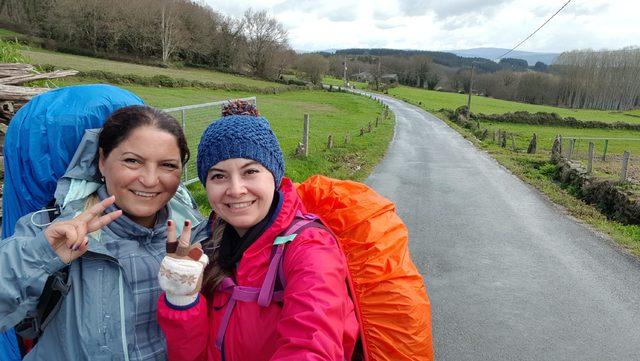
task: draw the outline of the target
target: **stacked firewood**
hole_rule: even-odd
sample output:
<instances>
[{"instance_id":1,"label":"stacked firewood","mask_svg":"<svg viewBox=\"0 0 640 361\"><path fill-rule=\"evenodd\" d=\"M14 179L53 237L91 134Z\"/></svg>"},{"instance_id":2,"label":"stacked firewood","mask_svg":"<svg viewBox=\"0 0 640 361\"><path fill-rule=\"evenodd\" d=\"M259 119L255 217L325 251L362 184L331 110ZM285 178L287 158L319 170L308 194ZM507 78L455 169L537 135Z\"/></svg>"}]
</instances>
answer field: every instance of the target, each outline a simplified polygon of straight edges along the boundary
<instances>
[{"instance_id":1,"label":"stacked firewood","mask_svg":"<svg viewBox=\"0 0 640 361\"><path fill-rule=\"evenodd\" d=\"M16 111L33 97L51 89L47 88L30 87L20 86L22 84L38 80L58 78L77 74L78 72L74 70L58 70L46 73L38 73L32 65L15 63L0 63L0 182L4 182L4 153L3 148L5 135L9 124ZM2 214L1 202L2 192L2 188L0 188L0 219Z\"/></svg>"}]
</instances>

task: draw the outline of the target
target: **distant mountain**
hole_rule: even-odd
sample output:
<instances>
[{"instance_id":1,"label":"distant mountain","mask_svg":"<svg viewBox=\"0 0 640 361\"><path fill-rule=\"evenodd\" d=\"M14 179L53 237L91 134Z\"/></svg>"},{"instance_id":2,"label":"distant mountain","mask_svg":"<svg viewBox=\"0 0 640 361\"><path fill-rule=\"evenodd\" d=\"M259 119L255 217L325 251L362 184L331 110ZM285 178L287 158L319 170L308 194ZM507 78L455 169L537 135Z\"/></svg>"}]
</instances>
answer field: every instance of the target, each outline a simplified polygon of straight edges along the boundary
<instances>
[{"instance_id":1,"label":"distant mountain","mask_svg":"<svg viewBox=\"0 0 640 361\"><path fill-rule=\"evenodd\" d=\"M559 54L557 53L544 53L521 51L515 50L507 55L506 57L526 60L529 66L533 66L538 61L542 62L548 65L552 64L555 59ZM479 57L493 60L507 52L510 49L492 48L472 48L474 49L454 50L448 51L462 57Z\"/></svg>"}]
</instances>

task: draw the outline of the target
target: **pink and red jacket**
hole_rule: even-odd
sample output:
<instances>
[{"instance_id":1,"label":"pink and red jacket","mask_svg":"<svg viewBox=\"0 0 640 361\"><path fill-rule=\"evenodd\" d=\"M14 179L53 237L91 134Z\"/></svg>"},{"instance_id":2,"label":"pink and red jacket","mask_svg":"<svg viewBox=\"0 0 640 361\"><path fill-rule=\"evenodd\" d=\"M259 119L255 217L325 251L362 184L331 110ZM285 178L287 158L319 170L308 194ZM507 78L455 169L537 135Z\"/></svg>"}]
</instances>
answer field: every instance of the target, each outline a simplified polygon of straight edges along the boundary
<instances>
[{"instance_id":1,"label":"pink and red jacket","mask_svg":"<svg viewBox=\"0 0 640 361\"><path fill-rule=\"evenodd\" d=\"M215 292L212 300L208 300L201 294L196 304L182 310L167 303L164 295L160 296L158 307L158 321L166 337L169 361L210 360L234 361L239 360L351 360L359 330L353 303L348 294L346 261L333 236L326 229L315 227L306 227L286 246L281 267L286 285L282 294L263 307L246 295L242 295L243 290L255 290L263 285L274 249L274 240L289 228L297 213L306 213L291 181L284 177L280 190L283 199L279 212L271 225L245 252L232 279L227 279ZM227 323L223 340L219 331L222 323ZM231 297L232 286L240 286L235 288L237 296ZM225 322L225 311L229 313ZM228 308L230 302L235 304Z\"/></svg>"}]
</instances>

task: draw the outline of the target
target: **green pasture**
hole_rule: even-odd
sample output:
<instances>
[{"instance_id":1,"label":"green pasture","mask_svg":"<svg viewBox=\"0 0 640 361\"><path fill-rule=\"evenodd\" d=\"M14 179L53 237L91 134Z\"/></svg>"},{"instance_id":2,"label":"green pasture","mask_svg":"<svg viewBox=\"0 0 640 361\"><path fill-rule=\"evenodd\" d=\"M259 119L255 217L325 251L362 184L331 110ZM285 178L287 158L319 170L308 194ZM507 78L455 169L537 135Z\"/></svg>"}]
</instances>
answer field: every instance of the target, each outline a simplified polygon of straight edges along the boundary
<instances>
[{"instance_id":1,"label":"green pasture","mask_svg":"<svg viewBox=\"0 0 640 361\"><path fill-rule=\"evenodd\" d=\"M624 112L595 110L587 109L571 109L556 107L522 103L478 96L472 96L471 110L473 113L496 114L500 114L519 111L556 113L564 117L573 117L580 120L591 121L615 122L619 121L629 123L640 123L640 110L636 110ZM434 91L403 86L388 89L389 95L419 105L428 111L434 112L442 108L454 110L458 107L467 104L467 95L455 93Z\"/></svg>"},{"instance_id":2,"label":"green pasture","mask_svg":"<svg viewBox=\"0 0 640 361\"><path fill-rule=\"evenodd\" d=\"M186 67L182 68L164 68L109 60L97 58L60 53L39 49L33 49L25 50L23 49L21 53L31 59L31 63L37 65L43 65L47 64L66 69L74 69L80 71L100 70L120 74L132 74L149 77L157 75L163 75L178 79L184 79L194 81L210 82L221 84L240 84L260 88L274 88L282 87L282 84L245 77L203 69L191 68Z\"/></svg>"},{"instance_id":3,"label":"green pasture","mask_svg":"<svg viewBox=\"0 0 640 361\"><path fill-rule=\"evenodd\" d=\"M480 127L489 129L489 138L491 138L493 130L503 130L516 135L516 144L518 148L526 149L534 133L537 135L537 148L540 150L550 151L556 135L561 135L566 140L570 138L601 138L599 139L576 139L575 148L579 151L586 151L589 142L593 142L597 152L604 147L604 139L608 139L608 154L613 155L620 155L626 150L634 154L640 155L640 131L609 129L589 129L565 127L547 126L540 126L523 124L481 121Z\"/></svg>"}]
</instances>

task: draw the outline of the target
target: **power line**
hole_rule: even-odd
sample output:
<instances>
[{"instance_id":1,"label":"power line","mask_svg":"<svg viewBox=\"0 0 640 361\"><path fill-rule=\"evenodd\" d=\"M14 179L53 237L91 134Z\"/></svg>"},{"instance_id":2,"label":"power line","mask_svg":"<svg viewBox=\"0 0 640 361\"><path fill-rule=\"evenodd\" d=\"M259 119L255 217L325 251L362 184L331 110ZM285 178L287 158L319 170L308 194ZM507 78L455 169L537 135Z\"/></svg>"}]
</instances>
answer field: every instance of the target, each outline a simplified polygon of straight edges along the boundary
<instances>
[{"instance_id":1,"label":"power line","mask_svg":"<svg viewBox=\"0 0 640 361\"><path fill-rule=\"evenodd\" d=\"M532 33L519 43L510 50L493 60L497 61L513 51L521 45L535 34L543 27L561 11L572 1L568 0L565 4L548 19L538 28Z\"/></svg>"}]
</instances>

